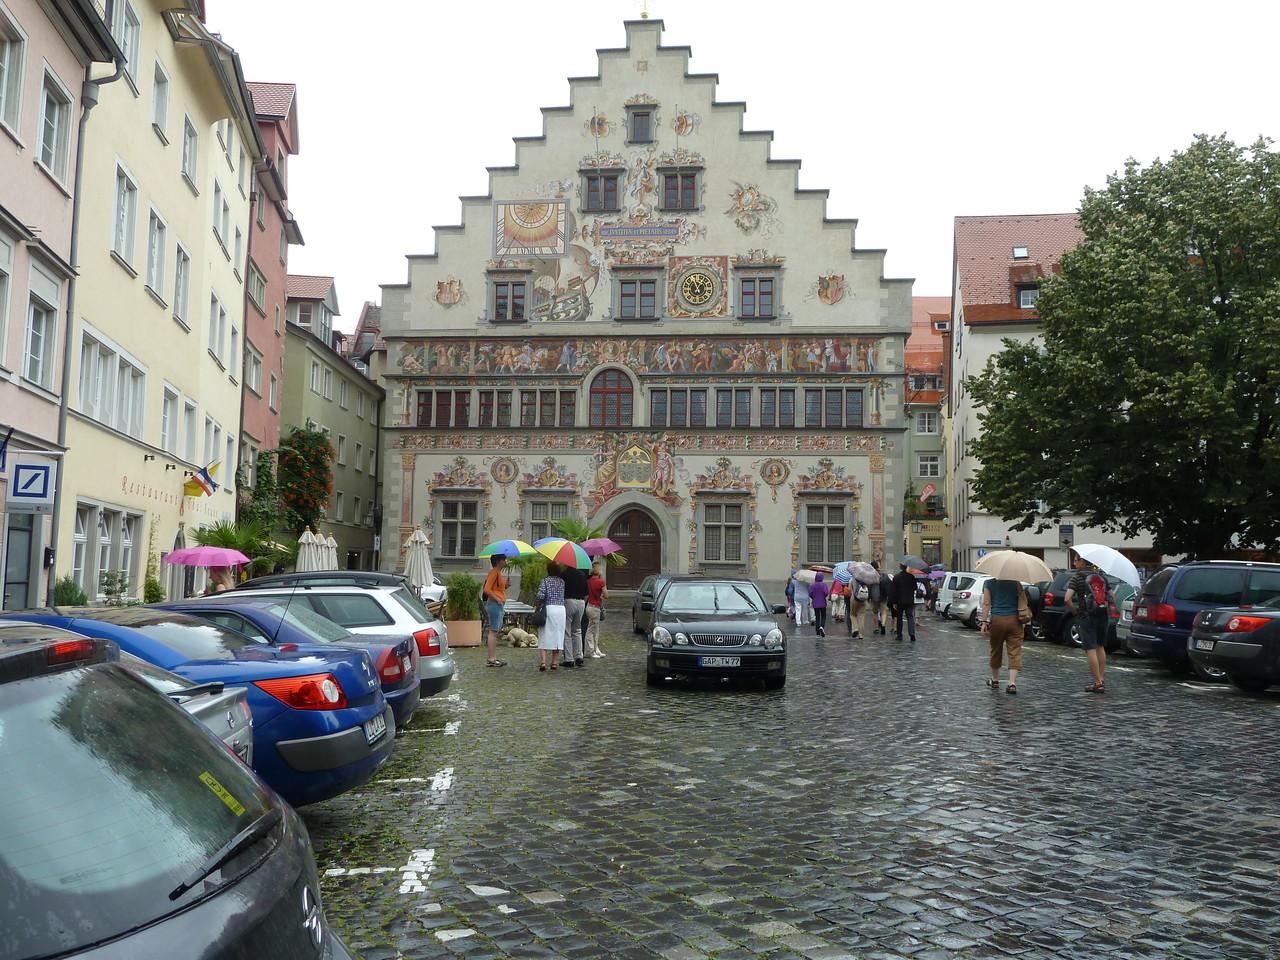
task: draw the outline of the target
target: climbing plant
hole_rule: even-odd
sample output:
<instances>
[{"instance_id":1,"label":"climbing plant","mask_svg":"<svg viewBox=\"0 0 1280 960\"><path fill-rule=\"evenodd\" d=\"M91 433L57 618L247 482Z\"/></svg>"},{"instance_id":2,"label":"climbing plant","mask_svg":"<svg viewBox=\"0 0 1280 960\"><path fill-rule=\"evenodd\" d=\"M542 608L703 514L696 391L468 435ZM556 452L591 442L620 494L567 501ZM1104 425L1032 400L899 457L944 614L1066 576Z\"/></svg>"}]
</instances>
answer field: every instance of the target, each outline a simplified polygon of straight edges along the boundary
<instances>
[{"instance_id":1,"label":"climbing plant","mask_svg":"<svg viewBox=\"0 0 1280 960\"><path fill-rule=\"evenodd\" d=\"M276 451L277 461L276 483L286 529L293 536L299 535L305 527L318 528L322 514L329 504L333 491L331 464L335 456L333 447L326 435L318 431L294 427L282 441Z\"/></svg>"}]
</instances>

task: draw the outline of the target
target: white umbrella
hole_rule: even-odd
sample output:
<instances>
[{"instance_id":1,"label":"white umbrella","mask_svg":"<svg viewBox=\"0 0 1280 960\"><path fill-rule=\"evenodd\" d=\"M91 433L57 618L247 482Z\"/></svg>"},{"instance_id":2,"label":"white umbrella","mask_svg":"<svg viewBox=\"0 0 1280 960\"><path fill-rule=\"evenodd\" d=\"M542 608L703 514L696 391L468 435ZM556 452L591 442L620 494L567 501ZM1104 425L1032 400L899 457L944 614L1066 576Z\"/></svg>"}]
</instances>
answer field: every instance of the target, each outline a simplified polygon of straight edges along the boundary
<instances>
[{"instance_id":1,"label":"white umbrella","mask_svg":"<svg viewBox=\"0 0 1280 960\"><path fill-rule=\"evenodd\" d=\"M1130 560L1117 550L1109 546L1093 543L1075 544L1072 549L1079 555L1105 572L1136 587L1140 586L1140 577L1136 567Z\"/></svg>"},{"instance_id":2,"label":"white umbrella","mask_svg":"<svg viewBox=\"0 0 1280 960\"><path fill-rule=\"evenodd\" d=\"M433 573L429 548L430 542L419 524L406 542L404 574L407 580L420 592L422 588L433 582Z\"/></svg>"},{"instance_id":3,"label":"white umbrella","mask_svg":"<svg viewBox=\"0 0 1280 960\"><path fill-rule=\"evenodd\" d=\"M327 570L339 570L338 557L338 547L336 539L330 534L323 542L323 564L322 569Z\"/></svg>"},{"instance_id":4,"label":"white umbrella","mask_svg":"<svg viewBox=\"0 0 1280 960\"><path fill-rule=\"evenodd\" d=\"M311 572L323 569L318 537L307 526L298 540L299 548L295 569L298 572Z\"/></svg>"},{"instance_id":5,"label":"white umbrella","mask_svg":"<svg viewBox=\"0 0 1280 960\"><path fill-rule=\"evenodd\" d=\"M1043 560L1031 554L1014 550L1002 550L989 553L982 557L974 566L974 572L990 575L996 578L1034 583L1052 580L1055 575Z\"/></svg>"},{"instance_id":6,"label":"white umbrella","mask_svg":"<svg viewBox=\"0 0 1280 960\"><path fill-rule=\"evenodd\" d=\"M799 569L794 572L793 579L798 583L807 584L813 584L816 580L816 571L809 569Z\"/></svg>"}]
</instances>

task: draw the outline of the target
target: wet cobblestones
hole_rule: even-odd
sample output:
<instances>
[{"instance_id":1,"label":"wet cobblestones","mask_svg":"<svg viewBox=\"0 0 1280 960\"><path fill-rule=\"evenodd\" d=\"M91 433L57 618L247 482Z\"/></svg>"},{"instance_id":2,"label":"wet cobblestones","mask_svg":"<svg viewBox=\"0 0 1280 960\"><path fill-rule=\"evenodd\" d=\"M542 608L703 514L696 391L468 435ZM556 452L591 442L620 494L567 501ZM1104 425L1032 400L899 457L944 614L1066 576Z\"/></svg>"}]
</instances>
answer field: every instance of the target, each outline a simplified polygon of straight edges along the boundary
<instances>
[{"instance_id":1,"label":"wet cobblestones","mask_svg":"<svg viewBox=\"0 0 1280 960\"><path fill-rule=\"evenodd\" d=\"M606 659L588 661L586 669L538 673L536 650L505 650L506 669L485 669L483 649L456 650L458 673L449 694L425 701L383 772L366 788L303 811L317 849L328 915L366 960L389 958L661 958L665 960L1039 958L1271 958L1280 927L1275 901L1280 808L1275 734L1280 694L1245 696L1231 688L1179 680L1155 664L1112 657L1104 696L1084 693L1088 675L1081 651L1028 644L1017 697L985 689L985 644L975 632L922 615L917 644L849 639L802 630L792 638L786 690L677 683L658 690L645 686L642 641L625 632L630 615L619 605L604 623Z\"/></svg>"}]
</instances>

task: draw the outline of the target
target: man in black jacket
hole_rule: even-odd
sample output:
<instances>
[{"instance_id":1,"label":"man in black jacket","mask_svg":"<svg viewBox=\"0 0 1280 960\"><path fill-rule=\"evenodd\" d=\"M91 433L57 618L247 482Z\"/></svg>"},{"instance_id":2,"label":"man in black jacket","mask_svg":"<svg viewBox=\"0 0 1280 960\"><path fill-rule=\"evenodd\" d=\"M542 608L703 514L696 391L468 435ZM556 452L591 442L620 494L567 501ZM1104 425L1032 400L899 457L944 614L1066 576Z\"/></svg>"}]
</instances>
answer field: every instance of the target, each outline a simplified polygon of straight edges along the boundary
<instances>
[{"instance_id":1,"label":"man in black jacket","mask_svg":"<svg viewBox=\"0 0 1280 960\"><path fill-rule=\"evenodd\" d=\"M916 642L915 617L916 581L914 575L909 572L904 562L899 562L900 571L892 578L889 602L893 614L896 640L902 641L903 623L904 616L907 622L910 642Z\"/></svg>"}]
</instances>

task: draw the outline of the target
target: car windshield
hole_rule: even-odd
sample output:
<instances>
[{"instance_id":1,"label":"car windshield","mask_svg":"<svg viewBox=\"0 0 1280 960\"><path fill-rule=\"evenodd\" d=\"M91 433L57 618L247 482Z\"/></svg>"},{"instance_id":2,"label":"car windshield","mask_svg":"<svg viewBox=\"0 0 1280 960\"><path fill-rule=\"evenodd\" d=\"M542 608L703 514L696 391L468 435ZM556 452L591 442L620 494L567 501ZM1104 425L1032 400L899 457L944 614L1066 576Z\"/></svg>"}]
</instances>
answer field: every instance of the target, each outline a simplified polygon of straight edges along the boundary
<instances>
[{"instance_id":1,"label":"car windshield","mask_svg":"<svg viewBox=\"0 0 1280 960\"><path fill-rule=\"evenodd\" d=\"M769 612L755 585L724 582L699 582L695 583L671 583L661 597L661 613L695 613L752 614Z\"/></svg>"},{"instance_id":2,"label":"car windshield","mask_svg":"<svg viewBox=\"0 0 1280 960\"><path fill-rule=\"evenodd\" d=\"M0 945L5 957L61 956L133 930L210 894L256 865L275 841L258 842L171 902L168 895L234 836L269 810L271 802L250 771L185 713L116 664L56 673L4 685L0 704L0 783L4 783L4 816L0 818L0 897L6 917Z\"/></svg>"}]
</instances>

